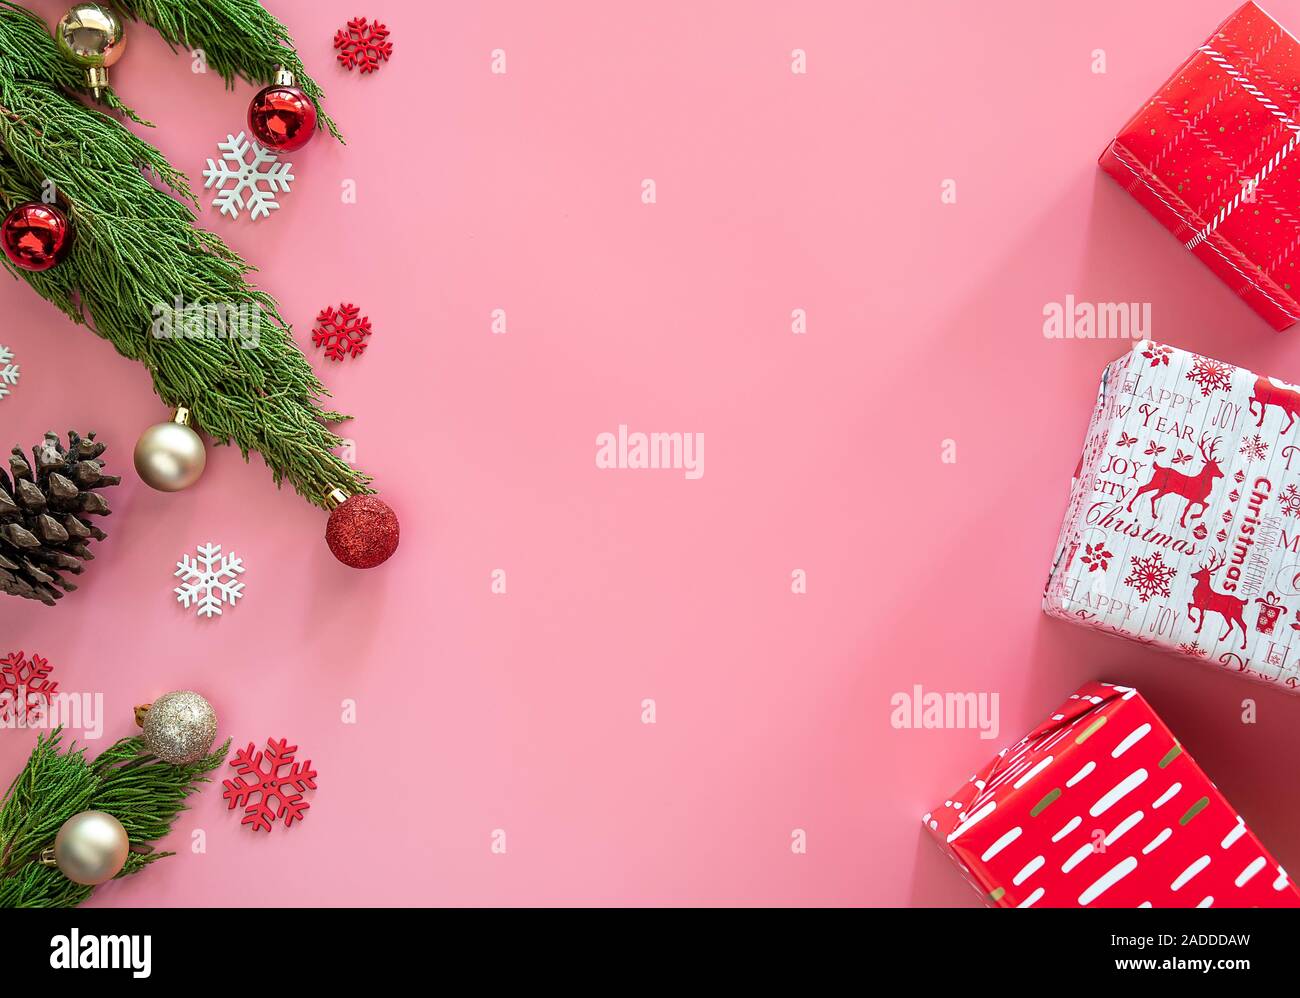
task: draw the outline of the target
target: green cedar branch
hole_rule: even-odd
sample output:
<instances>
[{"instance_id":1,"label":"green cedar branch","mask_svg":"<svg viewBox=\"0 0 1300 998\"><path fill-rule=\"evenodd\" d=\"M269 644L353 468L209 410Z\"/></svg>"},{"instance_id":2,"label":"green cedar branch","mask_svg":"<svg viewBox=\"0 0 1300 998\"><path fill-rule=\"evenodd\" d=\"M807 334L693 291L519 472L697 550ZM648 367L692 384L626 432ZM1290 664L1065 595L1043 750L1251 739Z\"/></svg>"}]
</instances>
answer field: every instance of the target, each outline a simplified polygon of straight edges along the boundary
<instances>
[{"instance_id":1,"label":"green cedar branch","mask_svg":"<svg viewBox=\"0 0 1300 998\"><path fill-rule=\"evenodd\" d=\"M9 0L0 0L0 202L4 208L38 197L51 181L73 223L75 243L67 258L49 272L19 271L0 256L0 262L76 322L87 324L122 354L145 365L164 404L190 408L194 424L219 443L235 443L246 459L253 450L261 454L278 485L285 478L307 500L324 509L332 487L353 494L372 492L369 478L332 452L344 443L326 424L349 418L320 404L329 395L296 345L274 299L246 282L253 269L216 235L195 227L194 200L185 178L156 149L113 118L66 95L69 73L42 21ZM218 305L253 320L251 327L236 329L221 317L217 336L156 337L152 331L159 309L178 300L185 304Z\"/></svg>"},{"instance_id":2,"label":"green cedar branch","mask_svg":"<svg viewBox=\"0 0 1300 998\"><path fill-rule=\"evenodd\" d=\"M225 760L230 742L202 759L188 765L171 765L149 754L140 736L119 740L92 761L86 760L85 747L61 749L61 728L40 737L25 767L14 779L0 807L0 908L71 907L87 899L94 888L69 881L57 868L39 863L40 852L52 843L63 822L85 810L100 810L116 816L126 829L132 850L119 877L128 876L172 852L153 852L153 843L167 835L187 800Z\"/></svg>"},{"instance_id":3,"label":"green cedar branch","mask_svg":"<svg viewBox=\"0 0 1300 998\"><path fill-rule=\"evenodd\" d=\"M202 50L206 63L218 73L232 90L237 77L254 84L268 84L273 82L277 67L282 66L295 76L295 84L316 104L319 128L327 128L334 137L343 141L338 128L322 107L323 91L307 73L296 51L286 26L271 14L256 0L114 0L114 7L130 18L150 25L175 49Z\"/></svg>"}]
</instances>

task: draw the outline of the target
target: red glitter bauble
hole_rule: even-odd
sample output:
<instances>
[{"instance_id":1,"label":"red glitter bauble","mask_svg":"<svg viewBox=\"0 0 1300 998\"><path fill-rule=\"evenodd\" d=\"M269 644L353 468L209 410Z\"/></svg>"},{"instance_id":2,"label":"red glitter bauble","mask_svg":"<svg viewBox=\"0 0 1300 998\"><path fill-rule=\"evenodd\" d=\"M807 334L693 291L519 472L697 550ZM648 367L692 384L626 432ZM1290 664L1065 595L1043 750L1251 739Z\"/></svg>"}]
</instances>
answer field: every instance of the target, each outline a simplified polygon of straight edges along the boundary
<instances>
[{"instance_id":1,"label":"red glitter bauble","mask_svg":"<svg viewBox=\"0 0 1300 998\"><path fill-rule=\"evenodd\" d=\"M297 87L286 85L272 85L261 90L253 99L249 107L248 122L250 130L258 142L270 150L288 152L296 151L306 145L313 135L316 127L317 113L313 102Z\"/></svg>"},{"instance_id":2,"label":"red glitter bauble","mask_svg":"<svg viewBox=\"0 0 1300 998\"><path fill-rule=\"evenodd\" d=\"M373 495L356 495L345 500L330 513L325 535L330 550L339 561L350 567L362 569L375 567L387 560L398 547L400 530L397 516L385 502Z\"/></svg>"},{"instance_id":3,"label":"red glitter bauble","mask_svg":"<svg viewBox=\"0 0 1300 998\"><path fill-rule=\"evenodd\" d=\"M27 202L19 205L11 211L0 225L0 243L8 259L22 269L36 272L49 270L62 260L71 244L71 227L65 215L52 205L36 202Z\"/></svg>"}]
</instances>

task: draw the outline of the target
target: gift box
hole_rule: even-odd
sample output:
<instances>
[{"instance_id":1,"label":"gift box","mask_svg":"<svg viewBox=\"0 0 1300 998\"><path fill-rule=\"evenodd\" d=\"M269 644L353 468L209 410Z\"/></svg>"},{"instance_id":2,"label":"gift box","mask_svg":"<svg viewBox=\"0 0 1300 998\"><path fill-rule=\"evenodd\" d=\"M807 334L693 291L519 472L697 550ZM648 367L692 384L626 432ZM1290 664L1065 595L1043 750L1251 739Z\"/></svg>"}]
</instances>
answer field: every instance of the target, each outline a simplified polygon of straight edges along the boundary
<instances>
[{"instance_id":1,"label":"gift box","mask_svg":"<svg viewBox=\"0 0 1300 998\"><path fill-rule=\"evenodd\" d=\"M1148 644L1295 692L1300 685L1300 447L1295 443L1300 425L1300 388L1167 345L1138 340L1129 352L1106 367L1073 483L1042 605L1048 614Z\"/></svg>"},{"instance_id":2,"label":"gift box","mask_svg":"<svg viewBox=\"0 0 1300 998\"><path fill-rule=\"evenodd\" d=\"M1252 2L1232 14L1180 67L1121 130L1100 157L1100 165L1276 329L1284 329L1300 318L1296 256L1300 229L1300 43Z\"/></svg>"},{"instance_id":3,"label":"gift box","mask_svg":"<svg viewBox=\"0 0 1300 998\"><path fill-rule=\"evenodd\" d=\"M1135 689L1103 683L1085 685L1019 743L1000 752L923 821L989 905L1005 907L1300 907L1300 891Z\"/></svg>"}]
</instances>

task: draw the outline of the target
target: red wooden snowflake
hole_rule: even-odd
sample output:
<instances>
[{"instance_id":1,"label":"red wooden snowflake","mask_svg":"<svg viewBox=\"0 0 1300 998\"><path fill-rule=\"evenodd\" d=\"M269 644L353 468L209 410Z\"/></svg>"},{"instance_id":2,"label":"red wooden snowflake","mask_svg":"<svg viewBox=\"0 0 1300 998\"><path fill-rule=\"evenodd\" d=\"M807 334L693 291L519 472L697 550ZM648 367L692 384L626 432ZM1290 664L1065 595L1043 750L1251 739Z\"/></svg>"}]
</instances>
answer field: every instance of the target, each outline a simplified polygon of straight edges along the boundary
<instances>
[{"instance_id":1,"label":"red wooden snowflake","mask_svg":"<svg viewBox=\"0 0 1300 998\"><path fill-rule=\"evenodd\" d=\"M224 796L231 810L239 806L246 808L241 824L251 825L252 829L270 831L276 818L283 817L286 829L302 818L310 805L303 799L303 790L316 788L316 772L309 761L299 763L293 759L298 747L288 745L285 739L276 740L268 738L265 752L257 751L251 741L246 749L239 750L231 764L239 774L235 780L223 780ZM259 795L257 802L253 802L254 795Z\"/></svg>"},{"instance_id":2,"label":"red wooden snowflake","mask_svg":"<svg viewBox=\"0 0 1300 998\"><path fill-rule=\"evenodd\" d=\"M370 321L367 316L359 316L359 308L349 303L342 303L337 311L331 306L326 308L317 315L317 325L313 330L313 343L318 347L324 345L326 356L334 361L341 361L347 356L355 357L362 353L367 345L364 341L372 332Z\"/></svg>"},{"instance_id":3,"label":"red wooden snowflake","mask_svg":"<svg viewBox=\"0 0 1300 998\"><path fill-rule=\"evenodd\" d=\"M346 29L340 29L335 36L334 47L339 50L338 61L347 69L359 68L362 74L376 72L381 61L387 61L392 54L393 46L387 39L389 32L384 24L377 22L370 23L365 17L349 19Z\"/></svg>"},{"instance_id":4,"label":"red wooden snowflake","mask_svg":"<svg viewBox=\"0 0 1300 998\"><path fill-rule=\"evenodd\" d=\"M35 654L27 660L21 650L0 658L0 716L9 717L21 706L21 710L26 711L42 704L48 708L51 698L58 691L58 682L48 679L52 669L47 660Z\"/></svg>"}]
</instances>

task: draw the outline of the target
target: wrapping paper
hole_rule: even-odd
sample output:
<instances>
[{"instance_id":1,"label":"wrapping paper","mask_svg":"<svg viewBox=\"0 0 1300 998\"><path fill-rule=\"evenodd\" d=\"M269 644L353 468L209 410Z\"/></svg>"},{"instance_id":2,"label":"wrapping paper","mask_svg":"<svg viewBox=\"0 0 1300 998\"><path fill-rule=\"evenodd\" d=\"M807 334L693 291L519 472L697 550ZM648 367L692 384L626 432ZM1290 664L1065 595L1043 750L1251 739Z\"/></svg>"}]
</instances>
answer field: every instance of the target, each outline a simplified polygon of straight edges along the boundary
<instances>
[{"instance_id":1,"label":"wrapping paper","mask_svg":"<svg viewBox=\"0 0 1300 998\"><path fill-rule=\"evenodd\" d=\"M922 821L990 906L1005 907L1300 907L1300 891L1135 689L1095 682L1075 692L1049 719L988 763Z\"/></svg>"},{"instance_id":2,"label":"wrapping paper","mask_svg":"<svg viewBox=\"0 0 1300 998\"><path fill-rule=\"evenodd\" d=\"M1167 345L1138 340L1127 354L1106 367L1073 483L1042 606L1047 614L1142 642L1295 692L1300 685L1300 445L1300 388Z\"/></svg>"},{"instance_id":3,"label":"wrapping paper","mask_svg":"<svg viewBox=\"0 0 1300 998\"><path fill-rule=\"evenodd\" d=\"M1232 14L1187 60L1121 130L1100 157L1100 165L1276 329L1284 329L1300 318L1297 296L1296 250L1300 243L1300 137L1297 102L1300 97L1300 43L1252 2Z\"/></svg>"}]
</instances>

